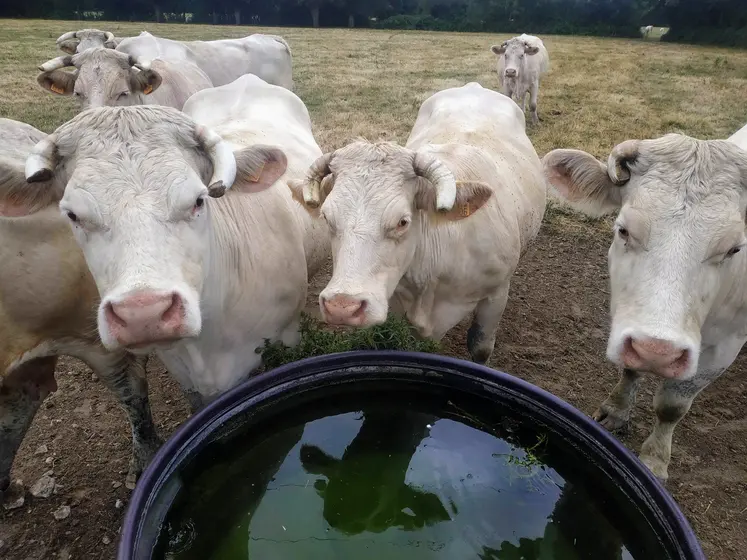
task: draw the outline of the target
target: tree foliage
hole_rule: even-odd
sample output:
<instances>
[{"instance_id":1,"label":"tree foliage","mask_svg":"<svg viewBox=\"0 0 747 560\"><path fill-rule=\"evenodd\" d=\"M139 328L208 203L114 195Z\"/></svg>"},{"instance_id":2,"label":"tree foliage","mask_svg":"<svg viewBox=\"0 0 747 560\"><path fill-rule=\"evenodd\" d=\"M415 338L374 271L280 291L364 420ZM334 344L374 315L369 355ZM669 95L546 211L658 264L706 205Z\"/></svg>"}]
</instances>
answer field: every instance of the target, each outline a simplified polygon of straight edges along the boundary
<instances>
[{"instance_id":1,"label":"tree foliage","mask_svg":"<svg viewBox=\"0 0 747 560\"><path fill-rule=\"evenodd\" d=\"M298 26L373 26L386 28L550 34L587 34L611 36L638 36L643 24L671 28L663 40L713 43L747 46L747 0L123 0L3 0L0 4L0 17L62 18L66 19L185 22L243 25L252 24Z\"/></svg>"}]
</instances>

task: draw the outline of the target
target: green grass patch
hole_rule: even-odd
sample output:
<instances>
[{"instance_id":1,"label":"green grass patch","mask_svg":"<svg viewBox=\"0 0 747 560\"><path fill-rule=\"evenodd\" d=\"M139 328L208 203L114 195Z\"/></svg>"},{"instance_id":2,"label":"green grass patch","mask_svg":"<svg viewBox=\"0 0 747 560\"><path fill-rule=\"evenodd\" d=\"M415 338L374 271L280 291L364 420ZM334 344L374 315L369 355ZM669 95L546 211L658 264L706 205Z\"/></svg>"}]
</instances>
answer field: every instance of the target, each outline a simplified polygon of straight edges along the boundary
<instances>
[{"instance_id":1,"label":"green grass patch","mask_svg":"<svg viewBox=\"0 0 747 560\"><path fill-rule=\"evenodd\" d=\"M341 331L331 331L324 325L306 314L302 314L300 327L301 335L300 345L291 348L280 342L272 342L266 341L264 347L257 351L262 354L265 371L309 357L356 350L395 350L439 353L439 344L431 340L419 338L411 325L402 317L391 315L384 324L366 328L348 329Z\"/></svg>"}]
</instances>

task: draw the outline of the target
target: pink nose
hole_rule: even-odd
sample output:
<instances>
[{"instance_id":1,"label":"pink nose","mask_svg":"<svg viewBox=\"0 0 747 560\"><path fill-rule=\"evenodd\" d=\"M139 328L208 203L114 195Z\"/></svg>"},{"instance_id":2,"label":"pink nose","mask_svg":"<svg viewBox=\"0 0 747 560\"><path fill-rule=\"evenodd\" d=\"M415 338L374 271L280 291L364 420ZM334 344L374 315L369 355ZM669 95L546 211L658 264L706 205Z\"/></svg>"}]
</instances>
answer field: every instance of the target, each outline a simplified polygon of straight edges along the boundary
<instances>
[{"instance_id":1,"label":"pink nose","mask_svg":"<svg viewBox=\"0 0 747 560\"><path fill-rule=\"evenodd\" d=\"M679 347L669 341L655 338L644 338L636 339L629 337L625 342L622 354L622 361L626 367L637 370L648 371L669 378L677 378L684 374L688 369L690 358L690 350Z\"/></svg>"},{"instance_id":2,"label":"pink nose","mask_svg":"<svg viewBox=\"0 0 747 560\"><path fill-rule=\"evenodd\" d=\"M367 301L346 295L336 295L328 299L321 297L323 314L326 321L331 324L359 326L364 322Z\"/></svg>"},{"instance_id":3,"label":"pink nose","mask_svg":"<svg viewBox=\"0 0 747 560\"><path fill-rule=\"evenodd\" d=\"M123 346L135 346L179 338L184 322L184 305L181 297L175 293L162 293L143 292L130 295L119 302L106 304L105 315L111 335Z\"/></svg>"}]
</instances>

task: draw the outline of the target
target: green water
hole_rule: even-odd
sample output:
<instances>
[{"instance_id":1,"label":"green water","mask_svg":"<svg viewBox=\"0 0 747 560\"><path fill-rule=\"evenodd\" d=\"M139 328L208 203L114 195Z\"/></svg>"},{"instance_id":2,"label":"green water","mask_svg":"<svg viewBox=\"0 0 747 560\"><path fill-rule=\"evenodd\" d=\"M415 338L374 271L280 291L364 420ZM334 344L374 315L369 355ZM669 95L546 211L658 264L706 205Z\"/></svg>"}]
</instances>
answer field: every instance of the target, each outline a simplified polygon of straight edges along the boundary
<instances>
[{"instance_id":1,"label":"green water","mask_svg":"<svg viewBox=\"0 0 747 560\"><path fill-rule=\"evenodd\" d=\"M593 483L586 458L564 449L560 438L495 410L490 424L475 422L468 403L426 402L402 395L344 407L328 404L295 418L236 432L216 443L182 474L186 486L178 495L162 531L160 557L175 560L247 559L252 560L468 560L665 560L668 556L640 514L631 508L613 484ZM262 438L265 429L274 435Z\"/></svg>"}]
</instances>

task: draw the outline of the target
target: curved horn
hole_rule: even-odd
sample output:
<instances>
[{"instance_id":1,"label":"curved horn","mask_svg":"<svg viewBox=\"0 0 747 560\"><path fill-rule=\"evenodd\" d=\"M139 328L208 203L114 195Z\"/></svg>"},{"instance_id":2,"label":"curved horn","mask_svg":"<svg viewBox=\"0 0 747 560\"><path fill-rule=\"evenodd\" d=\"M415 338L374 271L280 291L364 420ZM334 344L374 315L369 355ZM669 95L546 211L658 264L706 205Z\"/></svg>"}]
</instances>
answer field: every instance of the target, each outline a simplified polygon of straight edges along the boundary
<instances>
[{"instance_id":1,"label":"curved horn","mask_svg":"<svg viewBox=\"0 0 747 560\"><path fill-rule=\"evenodd\" d=\"M226 190L232 186L236 178L237 168L235 157L229 144L222 139L218 134L206 127L202 126L198 126L195 131L197 139L206 151L213 165L213 175L208 184L208 195L216 199L224 195Z\"/></svg>"},{"instance_id":2,"label":"curved horn","mask_svg":"<svg viewBox=\"0 0 747 560\"><path fill-rule=\"evenodd\" d=\"M334 152L330 152L321 156L315 160L308 170L306 180L303 187L303 194L304 202L311 208L317 208L321 203L321 181L331 172L330 165Z\"/></svg>"},{"instance_id":3,"label":"curved horn","mask_svg":"<svg viewBox=\"0 0 747 560\"><path fill-rule=\"evenodd\" d=\"M115 40L113 33L106 31L108 32L104 32L105 36L105 42L114 42Z\"/></svg>"},{"instance_id":4,"label":"curved horn","mask_svg":"<svg viewBox=\"0 0 747 560\"><path fill-rule=\"evenodd\" d=\"M431 154L416 152L413 162L413 167L416 175L423 177L430 182L436 190L436 209L439 211L448 211L452 209L456 199L456 182L453 175L446 165Z\"/></svg>"},{"instance_id":5,"label":"curved horn","mask_svg":"<svg viewBox=\"0 0 747 560\"><path fill-rule=\"evenodd\" d=\"M60 43L71 39L77 38L77 32L67 32L62 35L56 40L56 43Z\"/></svg>"},{"instance_id":6,"label":"curved horn","mask_svg":"<svg viewBox=\"0 0 747 560\"><path fill-rule=\"evenodd\" d=\"M131 67L134 67L144 71L151 70L151 60L141 59L129 54L128 63Z\"/></svg>"},{"instance_id":7,"label":"curved horn","mask_svg":"<svg viewBox=\"0 0 747 560\"><path fill-rule=\"evenodd\" d=\"M72 56L70 55L63 56L57 57L46 62L38 67L39 71L47 72L58 69L66 67L72 66Z\"/></svg>"},{"instance_id":8,"label":"curved horn","mask_svg":"<svg viewBox=\"0 0 747 560\"><path fill-rule=\"evenodd\" d=\"M630 171L627 164L634 161L638 155L640 140L627 140L614 147L608 158L607 166L608 174L613 183L619 186L625 184L630 178Z\"/></svg>"},{"instance_id":9,"label":"curved horn","mask_svg":"<svg viewBox=\"0 0 747 560\"><path fill-rule=\"evenodd\" d=\"M56 138L53 133L37 143L32 149L26 160L25 167L25 176L28 183L43 182L51 179L55 168L57 164L57 153Z\"/></svg>"}]
</instances>

